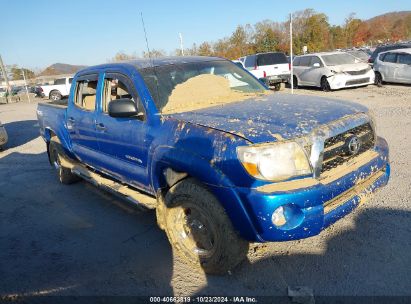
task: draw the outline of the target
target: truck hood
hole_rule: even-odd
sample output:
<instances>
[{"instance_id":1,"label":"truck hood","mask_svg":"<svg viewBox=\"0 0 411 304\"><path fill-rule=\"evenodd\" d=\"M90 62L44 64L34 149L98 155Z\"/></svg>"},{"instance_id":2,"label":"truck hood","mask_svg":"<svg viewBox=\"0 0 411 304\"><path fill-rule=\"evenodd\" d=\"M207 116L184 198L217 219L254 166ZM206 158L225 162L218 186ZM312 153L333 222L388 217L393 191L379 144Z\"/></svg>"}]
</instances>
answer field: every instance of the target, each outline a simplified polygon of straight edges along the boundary
<instances>
[{"instance_id":1,"label":"truck hood","mask_svg":"<svg viewBox=\"0 0 411 304\"><path fill-rule=\"evenodd\" d=\"M169 117L186 122L216 129L243 137L253 143L270 142L294 138L308 134L316 128L341 118L345 116L368 111L366 107L355 103L333 99L315 97L311 96L284 94L277 94L279 93L255 99L250 99L240 102L193 111L167 115Z\"/></svg>"}]
</instances>

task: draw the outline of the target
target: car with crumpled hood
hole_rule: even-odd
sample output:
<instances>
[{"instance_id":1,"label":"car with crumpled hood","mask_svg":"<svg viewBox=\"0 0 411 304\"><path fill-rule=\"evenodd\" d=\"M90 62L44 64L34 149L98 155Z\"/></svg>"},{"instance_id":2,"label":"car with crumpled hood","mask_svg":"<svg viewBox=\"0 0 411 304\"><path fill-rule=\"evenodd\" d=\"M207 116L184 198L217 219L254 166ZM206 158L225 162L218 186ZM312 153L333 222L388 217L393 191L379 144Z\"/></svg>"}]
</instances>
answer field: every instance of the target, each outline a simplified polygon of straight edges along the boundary
<instances>
[{"instance_id":1,"label":"car with crumpled hood","mask_svg":"<svg viewBox=\"0 0 411 304\"><path fill-rule=\"evenodd\" d=\"M295 87L302 86L312 86L321 88L323 91L327 91L353 87L366 86L374 83L375 75L373 70L368 64L345 52L326 52L322 53L316 53L298 56L293 60L293 84Z\"/></svg>"},{"instance_id":2,"label":"car with crumpled hood","mask_svg":"<svg viewBox=\"0 0 411 304\"><path fill-rule=\"evenodd\" d=\"M208 273L226 273L245 258L250 242L277 242L307 238L318 234L368 200L374 191L388 183L390 172L388 143L378 135L374 117L366 107L352 102L317 97L274 93L247 71L233 63L219 57L179 57L145 59L89 67L75 74L67 105L39 103L37 112L41 135L45 141L50 163L61 183L70 184L83 179L136 205L156 210L157 223L165 232L175 253Z\"/></svg>"}]
</instances>

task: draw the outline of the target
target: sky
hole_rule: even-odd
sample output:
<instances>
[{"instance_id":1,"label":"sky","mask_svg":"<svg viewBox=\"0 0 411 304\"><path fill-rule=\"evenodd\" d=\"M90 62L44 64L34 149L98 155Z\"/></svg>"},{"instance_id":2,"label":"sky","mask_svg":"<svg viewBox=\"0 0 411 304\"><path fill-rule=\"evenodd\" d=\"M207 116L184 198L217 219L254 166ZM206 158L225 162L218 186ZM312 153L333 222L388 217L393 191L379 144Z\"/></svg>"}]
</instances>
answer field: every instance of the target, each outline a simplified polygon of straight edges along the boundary
<instances>
[{"instance_id":1,"label":"sky","mask_svg":"<svg viewBox=\"0 0 411 304\"><path fill-rule=\"evenodd\" d=\"M182 33L184 47L191 47L193 43L199 44L205 41L214 41L230 35L238 25L253 24L266 19L281 22L285 21L291 12L311 8L328 16L330 25L342 25L349 14L354 12L359 19L367 19L386 12L411 10L411 0L394 0L388 1L370 0L347 0L343 1L327 0L322 1L316 0L275 1L266 0L230 1L218 0L196 1L176 0L172 1L160 0L28 0L0 0L0 11L2 18L0 29L0 53L5 64L16 64L23 68L42 69L54 63L63 63L85 65L105 63L119 51L138 55L147 50L140 13L143 14L150 49L160 49L170 52L179 48L179 33Z\"/></svg>"}]
</instances>

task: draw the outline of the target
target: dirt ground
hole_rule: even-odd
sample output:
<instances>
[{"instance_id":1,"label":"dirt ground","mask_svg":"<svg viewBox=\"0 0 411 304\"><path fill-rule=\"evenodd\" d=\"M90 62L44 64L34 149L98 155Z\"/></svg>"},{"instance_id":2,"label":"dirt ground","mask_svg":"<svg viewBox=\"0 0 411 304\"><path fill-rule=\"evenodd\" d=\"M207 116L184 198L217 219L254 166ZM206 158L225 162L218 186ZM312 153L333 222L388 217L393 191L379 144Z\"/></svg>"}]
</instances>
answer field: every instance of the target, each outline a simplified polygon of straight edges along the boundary
<instances>
[{"instance_id":1,"label":"dirt ground","mask_svg":"<svg viewBox=\"0 0 411 304\"><path fill-rule=\"evenodd\" d=\"M372 86L326 93L317 90L297 89L294 93L331 97L356 101L372 109L376 116L378 134L386 138L390 146L392 174L389 184L364 205L317 236L303 240L279 243L270 243L251 246L247 260L231 273L224 276L209 276L186 265L174 255L164 233L156 225L154 212L139 211L85 182L67 186L59 184L47 160L46 147L39 135L36 117L36 103L20 103L0 105L0 119L7 129L10 139L7 150L0 153L0 296L31 295L185 295L220 295L242 296L287 295L288 286L306 286L313 289L315 295L411 295L411 87L387 85L382 88Z\"/></svg>"}]
</instances>

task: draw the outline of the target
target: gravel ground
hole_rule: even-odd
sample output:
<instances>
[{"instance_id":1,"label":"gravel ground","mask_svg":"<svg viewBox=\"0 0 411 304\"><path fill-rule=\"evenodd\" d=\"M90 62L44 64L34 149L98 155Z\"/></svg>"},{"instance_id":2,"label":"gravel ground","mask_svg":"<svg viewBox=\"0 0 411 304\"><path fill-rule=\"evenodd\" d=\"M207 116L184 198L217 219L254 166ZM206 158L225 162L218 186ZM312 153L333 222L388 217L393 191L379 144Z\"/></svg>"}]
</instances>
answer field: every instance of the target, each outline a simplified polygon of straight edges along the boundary
<instances>
[{"instance_id":1,"label":"gravel ground","mask_svg":"<svg viewBox=\"0 0 411 304\"><path fill-rule=\"evenodd\" d=\"M314 290L315 295L411 295L411 172L411 87L387 85L382 88L374 87L362 88L326 93L315 90L297 89L295 93L332 97L356 101L365 104L374 111L379 135L385 137L389 143L391 151L392 176L389 185L381 190L367 203L317 236L303 240L279 243L255 244L251 246L247 260L231 273L224 276L209 276L186 265L173 253L164 233L156 226L155 215L153 211L140 211L84 182L68 186L59 184L47 160L45 144L39 136L35 113L36 103L21 103L0 105L0 119L6 127L10 138L7 150L0 153L0 296L31 295L199 295L287 295L287 286L306 286Z\"/></svg>"}]
</instances>

